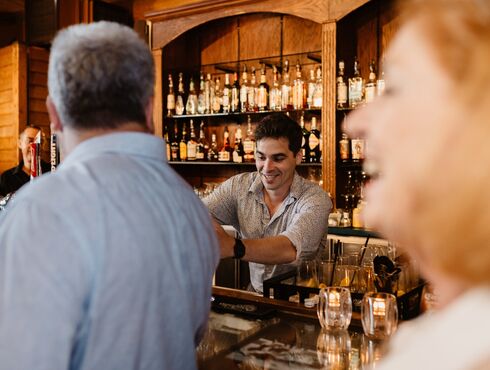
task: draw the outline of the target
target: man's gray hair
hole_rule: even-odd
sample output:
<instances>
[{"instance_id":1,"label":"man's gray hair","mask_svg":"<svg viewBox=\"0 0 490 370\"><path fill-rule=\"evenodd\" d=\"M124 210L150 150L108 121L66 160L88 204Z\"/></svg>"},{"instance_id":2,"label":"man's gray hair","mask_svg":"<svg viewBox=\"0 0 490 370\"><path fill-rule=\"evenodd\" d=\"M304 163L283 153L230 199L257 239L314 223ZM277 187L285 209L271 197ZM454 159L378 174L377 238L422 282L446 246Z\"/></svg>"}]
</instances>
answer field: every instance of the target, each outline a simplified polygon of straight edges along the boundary
<instances>
[{"instance_id":1,"label":"man's gray hair","mask_svg":"<svg viewBox=\"0 0 490 370\"><path fill-rule=\"evenodd\" d=\"M53 42L50 55L48 77L49 94L64 125L79 129L104 128L113 128L128 122L146 123L145 108L153 95L154 83L154 65L150 50L141 38L130 28L116 23L103 21L90 24L83 24L71 26L59 32Z\"/></svg>"}]
</instances>

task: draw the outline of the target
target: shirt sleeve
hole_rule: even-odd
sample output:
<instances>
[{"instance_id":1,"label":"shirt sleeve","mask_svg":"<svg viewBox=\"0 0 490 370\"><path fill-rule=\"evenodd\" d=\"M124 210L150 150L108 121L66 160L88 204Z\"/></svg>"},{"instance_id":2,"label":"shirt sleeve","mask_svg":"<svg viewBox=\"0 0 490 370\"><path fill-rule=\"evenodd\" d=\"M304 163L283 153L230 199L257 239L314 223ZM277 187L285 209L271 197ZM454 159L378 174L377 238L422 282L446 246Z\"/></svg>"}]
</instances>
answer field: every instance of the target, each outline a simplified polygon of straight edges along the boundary
<instances>
[{"instance_id":1,"label":"shirt sleeve","mask_svg":"<svg viewBox=\"0 0 490 370\"><path fill-rule=\"evenodd\" d=\"M297 210L288 224L286 230L280 234L287 237L292 243L296 249L296 261L317 254L322 239L328 230L328 216L332 208L332 202L326 193L319 189L318 191L299 199L297 206Z\"/></svg>"},{"instance_id":2,"label":"shirt sleeve","mask_svg":"<svg viewBox=\"0 0 490 370\"><path fill-rule=\"evenodd\" d=\"M222 225L233 225L236 229L238 225L237 208L237 200L236 196L238 191L236 184L237 177L235 176L220 184L210 195L203 199L203 201L208 208L211 215Z\"/></svg>"},{"instance_id":3,"label":"shirt sleeve","mask_svg":"<svg viewBox=\"0 0 490 370\"><path fill-rule=\"evenodd\" d=\"M76 342L77 329L83 316L83 308L87 295L86 272L82 266L82 257L78 251L75 240L70 235L70 231L63 228L63 217L23 199L15 199L15 203L0 220L0 355L1 367L10 370L24 369L55 370L69 368L72 347Z\"/></svg>"}]
</instances>

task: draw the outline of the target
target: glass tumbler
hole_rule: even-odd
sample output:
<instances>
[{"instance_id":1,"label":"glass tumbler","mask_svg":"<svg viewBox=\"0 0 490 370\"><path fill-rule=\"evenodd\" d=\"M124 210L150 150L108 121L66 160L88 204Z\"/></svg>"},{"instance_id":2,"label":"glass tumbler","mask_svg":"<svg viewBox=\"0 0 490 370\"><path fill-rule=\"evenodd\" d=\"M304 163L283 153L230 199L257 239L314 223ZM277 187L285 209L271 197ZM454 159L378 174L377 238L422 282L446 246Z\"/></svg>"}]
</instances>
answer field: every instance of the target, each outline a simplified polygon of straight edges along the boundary
<instances>
[{"instance_id":1,"label":"glass tumbler","mask_svg":"<svg viewBox=\"0 0 490 370\"><path fill-rule=\"evenodd\" d=\"M350 291L347 287L328 287L320 289L319 296L319 302L317 308L317 314L321 325L326 331L343 330L347 329L350 323L352 315L352 303Z\"/></svg>"},{"instance_id":2,"label":"glass tumbler","mask_svg":"<svg viewBox=\"0 0 490 370\"><path fill-rule=\"evenodd\" d=\"M367 337L371 339L380 340L387 338L393 334L397 330L398 316L398 311L396 299L394 295L387 293L376 293L372 292L364 295L361 306L361 319L364 332Z\"/></svg>"}]
</instances>

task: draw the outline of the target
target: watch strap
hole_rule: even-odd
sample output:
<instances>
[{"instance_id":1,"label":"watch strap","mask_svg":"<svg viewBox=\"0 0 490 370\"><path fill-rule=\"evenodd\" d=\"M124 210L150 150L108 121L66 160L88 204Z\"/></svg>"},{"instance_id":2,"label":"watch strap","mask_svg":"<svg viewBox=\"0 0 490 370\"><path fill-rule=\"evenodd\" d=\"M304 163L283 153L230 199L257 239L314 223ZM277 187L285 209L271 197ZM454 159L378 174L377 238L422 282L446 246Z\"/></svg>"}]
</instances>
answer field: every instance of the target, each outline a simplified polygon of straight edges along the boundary
<instances>
[{"instance_id":1,"label":"watch strap","mask_svg":"<svg viewBox=\"0 0 490 370\"><path fill-rule=\"evenodd\" d=\"M244 244L241 239L237 238L235 238L234 250L234 254L233 258L238 259L242 259L245 254L246 249Z\"/></svg>"}]
</instances>

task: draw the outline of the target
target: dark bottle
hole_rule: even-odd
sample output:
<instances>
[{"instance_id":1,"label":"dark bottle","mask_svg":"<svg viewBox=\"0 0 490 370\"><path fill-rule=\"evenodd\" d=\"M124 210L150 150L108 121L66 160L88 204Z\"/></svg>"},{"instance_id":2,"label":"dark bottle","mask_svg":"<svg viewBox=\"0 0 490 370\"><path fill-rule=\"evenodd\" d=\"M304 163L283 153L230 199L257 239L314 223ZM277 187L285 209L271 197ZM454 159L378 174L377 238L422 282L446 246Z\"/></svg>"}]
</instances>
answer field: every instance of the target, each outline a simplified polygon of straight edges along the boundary
<instances>
[{"instance_id":1,"label":"dark bottle","mask_svg":"<svg viewBox=\"0 0 490 370\"><path fill-rule=\"evenodd\" d=\"M234 80L233 84L231 88L231 112L239 112L240 110L240 87L238 79L238 75L235 71L234 76Z\"/></svg>"},{"instance_id":2,"label":"dark bottle","mask_svg":"<svg viewBox=\"0 0 490 370\"><path fill-rule=\"evenodd\" d=\"M308 157L310 163L320 163L321 159L320 136L320 132L317 128L316 121L316 117L312 117L310 134L308 141L308 149L309 153Z\"/></svg>"},{"instance_id":3,"label":"dark bottle","mask_svg":"<svg viewBox=\"0 0 490 370\"><path fill-rule=\"evenodd\" d=\"M242 139L242 131L240 127L239 126L236 130L235 137L234 149L232 157L233 158L233 162L238 163L242 163L244 160L244 149Z\"/></svg>"},{"instance_id":4,"label":"dark bottle","mask_svg":"<svg viewBox=\"0 0 490 370\"><path fill-rule=\"evenodd\" d=\"M201 161L209 160L208 159L208 152L210 148L209 146L209 142L207 140L205 136L204 129L204 122L201 122L200 129L198 144L197 145L196 160Z\"/></svg>"},{"instance_id":5,"label":"dark bottle","mask_svg":"<svg viewBox=\"0 0 490 370\"><path fill-rule=\"evenodd\" d=\"M300 125L302 132L302 142L301 146L302 158L302 162L305 163L309 162L309 155L308 144L310 135L310 131L307 130L305 126L304 119L304 115L302 114L300 118Z\"/></svg>"},{"instance_id":6,"label":"dark bottle","mask_svg":"<svg viewBox=\"0 0 490 370\"><path fill-rule=\"evenodd\" d=\"M175 122L174 127L174 133L170 144L171 156L171 160L174 161L179 161L180 157L179 156L179 148L178 133L178 129L177 122Z\"/></svg>"},{"instance_id":7,"label":"dark bottle","mask_svg":"<svg viewBox=\"0 0 490 370\"><path fill-rule=\"evenodd\" d=\"M207 155L208 161L218 161L218 147L216 139L216 135L214 132L212 135L211 144Z\"/></svg>"}]
</instances>

